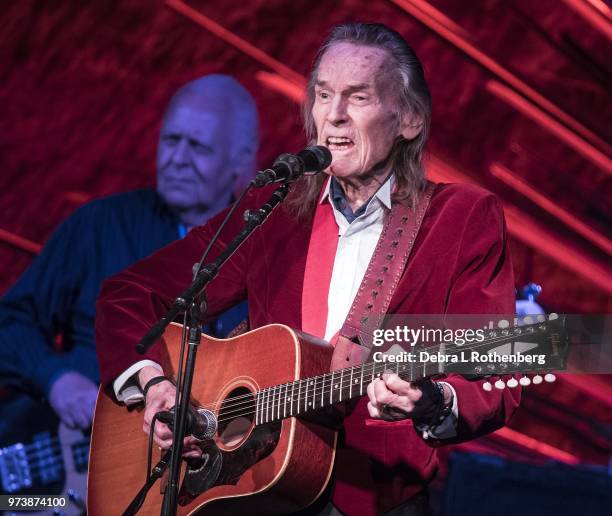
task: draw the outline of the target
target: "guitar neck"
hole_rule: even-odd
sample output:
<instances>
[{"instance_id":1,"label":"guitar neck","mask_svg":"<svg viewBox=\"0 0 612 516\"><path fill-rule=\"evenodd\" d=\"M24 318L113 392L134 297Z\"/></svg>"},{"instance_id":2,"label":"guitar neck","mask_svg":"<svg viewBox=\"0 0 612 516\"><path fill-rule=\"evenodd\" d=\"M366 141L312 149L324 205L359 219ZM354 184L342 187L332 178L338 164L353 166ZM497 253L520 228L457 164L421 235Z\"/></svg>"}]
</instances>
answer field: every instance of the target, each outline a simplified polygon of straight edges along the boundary
<instances>
[{"instance_id":1,"label":"guitar neck","mask_svg":"<svg viewBox=\"0 0 612 516\"><path fill-rule=\"evenodd\" d=\"M362 365L350 367L325 374L267 388L256 393L256 424L264 424L303 414L365 395L369 383L390 369L389 364L370 362ZM392 369L402 378L412 382L414 378L409 364L398 363Z\"/></svg>"},{"instance_id":2,"label":"guitar neck","mask_svg":"<svg viewBox=\"0 0 612 516\"><path fill-rule=\"evenodd\" d=\"M433 361L396 360L392 361L375 361L284 384L277 385L255 392L255 425L268 423L303 414L365 395L368 384L386 372L391 372L410 382L445 372L445 360ZM428 349L428 353L437 353L447 356L457 355L462 357L467 353L476 350L483 355L498 347L529 336L546 335L551 333L544 322L530 325L499 330L488 330L485 339L472 346L459 345L453 342ZM475 366L471 374L503 374L548 369L544 367L526 369L516 364L503 364L499 367L489 367L487 371L482 372Z\"/></svg>"}]
</instances>

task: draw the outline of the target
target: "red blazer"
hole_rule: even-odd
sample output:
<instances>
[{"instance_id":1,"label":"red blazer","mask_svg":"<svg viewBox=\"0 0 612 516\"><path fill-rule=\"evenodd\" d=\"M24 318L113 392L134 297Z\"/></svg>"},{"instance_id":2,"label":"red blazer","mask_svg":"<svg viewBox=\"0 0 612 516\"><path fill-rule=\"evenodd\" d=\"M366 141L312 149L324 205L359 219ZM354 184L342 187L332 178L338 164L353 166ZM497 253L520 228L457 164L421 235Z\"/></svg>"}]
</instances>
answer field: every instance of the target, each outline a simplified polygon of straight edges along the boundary
<instances>
[{"instance_id":1,"label":"red blazer","mask_svg":"<svg viewBox=\"0 0 612 516\"><path fill-rule=\"evenodd\" d=\"M437 186L405 270L390 304L389 313L442 314L514 314L514 284L502 209L496 197L481 188L469 185L443 184ZM433 476L437 468L435 448L440 442L422 439L409 420L398 422L375 421L367 417L366 403L364 398L345 422L345 443L338 452L334 504L347 514L383 513L417 493ZM199 261L202 252L221 221L222 213L204 226L196 228L183 239L168 246L104 282L97 306L96 337L102 382L106 386L130 365L144 358L134 352L135 345L148 328L161 317L169 303L190 283L192 265ZM294 328L301 328L302 287L312 221L298 222L282 205L230 260L208 288L209 313L213 317L237 302L248 297L250 326L254 328L271 323L282 323ZM446 379L455 388L459 407L458 436L448 442L458 442L490 432L504 425L517 407L520 396L518 389L483 391L480 381L469 381L458 375ZM269 196L270 189L251 194L227 226L210 255L211 260L243 228L242 213L248 207L261 206ZM161 362L160 350L154 346L146 357Z\"/></svg>"}]
</instances>

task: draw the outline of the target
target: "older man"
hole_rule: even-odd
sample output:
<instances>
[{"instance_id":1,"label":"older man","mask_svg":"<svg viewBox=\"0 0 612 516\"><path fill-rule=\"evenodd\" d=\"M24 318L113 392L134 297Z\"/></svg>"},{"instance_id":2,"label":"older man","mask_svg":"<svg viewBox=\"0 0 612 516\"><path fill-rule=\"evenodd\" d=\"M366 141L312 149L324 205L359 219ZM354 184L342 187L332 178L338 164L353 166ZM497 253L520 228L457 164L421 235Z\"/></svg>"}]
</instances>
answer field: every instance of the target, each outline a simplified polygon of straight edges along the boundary
<instances>
[{"instance_id":1,"label":"older man","mask_svg":"<svg viewBox=\"0 0 612 516\"><path fill-rule=\"evenodd\" d=\"M353 360L352 312L382 307L386 313L421 314L513 313L513 277L506 244L502 210L496 198L480 188L457 185L433 185L425 181L421 160L431 117L430 98L420 62L399 34L380 24L349 24L336 27L319 52L309 83L305 108L305 127L312 140L331 149L333 160L327 174L305 179L295 186L286 204L274 212L264 226L242 247L207 290L210 313L215 314L236 301L248 297L251 327L280 322L332 341L341 360ZM517 405L517 394L502 391L484 395L480 384L453 375L440 382L407 383L395 375L385 375L368 386L368 395L346 416L331 490L333 505L324 500L309 513L334 514L426 514L427 504L424 489L436 471L435 446L476 436L502 426ZM140 358L134 351L135 342L161 314L155 307L169 302L189 280L190 267L210 240L219 222L218 218L149 259L106 282L98 306L98 340L103 379L108 384ZM146 431L154 412L174 405L174 386L165 380L149 383L144 419ZM143 366L136 375L141 387L160 375L158 367ZM166 427L156 426L155 439L160 446L169 447L171 435ZM240 230L242 220L236 215L224 232L225 240ZM270 194L266 190L246 201L245 208L260 205ZM359 288L370 283L374 274L380 274L380 288ZM162 351L153 348L147 358L159 364ZM198 455L197 443L188 440L188 453ZM176 273L171 277L161 274L171 263ZM414 242L404 236L417 231L421 228ZM221 245L215 246L212 255L220 253ZM385 274L394 271L395 282Z\"/></svg>"},{"instance_id":2,"label":"older man","mask_svg":"<svg viewBox=\"0 0 612 516\"><path fill-rule=\"evenodd\" d=\"M203 223L229 204L234 189L241 189L254 173L258 139L258 125L256 107L250 94L232 77L221 75L209 75L186 84L172 98L162 123L157 156L157 189L144 189L95 201L81 208L60 227L28 269L0 302L0 382L28 391L36 397L46 397L61 420L71 427L87 428L91 423L98 387L99 375L94 343L95 300L104 279L184 235L192 228ZM241 321L242 311L228 314L217 322L216 333L223 335ZM14 413L2 418L8 429L18 438L21 427L12 420ZM61 333L66 350L60 354L54 350L55 336Z\"/></svg>"}]
</instances>

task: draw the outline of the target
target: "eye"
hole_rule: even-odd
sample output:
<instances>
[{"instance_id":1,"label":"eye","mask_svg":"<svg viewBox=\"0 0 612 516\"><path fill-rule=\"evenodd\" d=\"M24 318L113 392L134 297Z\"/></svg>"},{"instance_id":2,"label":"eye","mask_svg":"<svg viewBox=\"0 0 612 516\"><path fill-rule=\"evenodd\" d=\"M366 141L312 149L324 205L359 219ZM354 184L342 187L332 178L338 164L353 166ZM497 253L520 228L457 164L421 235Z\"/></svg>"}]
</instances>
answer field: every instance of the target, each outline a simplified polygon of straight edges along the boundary
<instances>
[{"instance_id":1,"label":"eye","mask_svg":"<svg viewBox=\"0 0 612 516\"><path fill-rule=\"evenodd\" d=\"M332 97L331 96L328 92L321 90L316 93L318 99L325 101L323 100L328 100Z\"/></svg>"},{"instance_id":2,"label":"eye","mask_svg":"<svg viewBox=\"0 0 612 516\"><path fill-rule=\"evenodd\" d=\"M209 146L199 142L196 140L191 139L190 138L189 143L191 147L194 151L195 152L200 155L209 155L213 153L213 149Z\"/></svg>"},{"instance_id":3,"label":"eye","mask_svg":"<svg viewBox=\"0 0 612 516\"><path fill-rule=\"evenodd\" d=\"M177 145L180 140L180 136L176 134L165 134L162 139L167 145Z\"/></svg>"},{"instance_id":4,"label":"eye","mask_svg":"<svg viewBox=\"0 0 612 516\"><path fill-rule=\"evenodd\" d=\"M359 94L355 94L352 96L353 100L354 100L361 103L361 102L365 102L367 99L368 98L364 95Z\"/></svg>"}]
</instances>

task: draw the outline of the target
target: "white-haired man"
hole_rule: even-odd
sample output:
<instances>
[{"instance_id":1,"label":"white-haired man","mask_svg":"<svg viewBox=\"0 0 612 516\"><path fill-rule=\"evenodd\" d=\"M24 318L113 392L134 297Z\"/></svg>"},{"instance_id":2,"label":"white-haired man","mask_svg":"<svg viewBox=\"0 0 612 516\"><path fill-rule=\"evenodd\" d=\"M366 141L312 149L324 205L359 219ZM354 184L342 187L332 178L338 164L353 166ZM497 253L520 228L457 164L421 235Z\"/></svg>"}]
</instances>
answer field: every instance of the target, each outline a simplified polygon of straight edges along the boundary
<instances>
[{"instance_id":1,"label":"white-haired man","mask_svg":"<svg viewBox=\"0 0 612 516\"><path fill-rule=\"evenodd\" d=\"M94 201L82 207L61 225L33 263L0 302L0 383L48 400L59 419L70 427L85 429L91 424L98 388L99 375L94 342L95 301L103 280L173 241L185 236L193 227L202 224L229 204L234 192L240 191L254 174L258 142L258 116L254 100L247 90L232 77L225 75L207 75L194 80L181 87L172 98L163 117L157 155L157 188L143 189ZM7 410L5 421L12 436L3 431L3 440L19 439L28 418L30 404L19 400L20 409ZM243 306L221 316L208 331L223 336L244 318L247 309ZM62 334L64 353L54 350L57 334Z\"/></svg>"}]
</instances>

